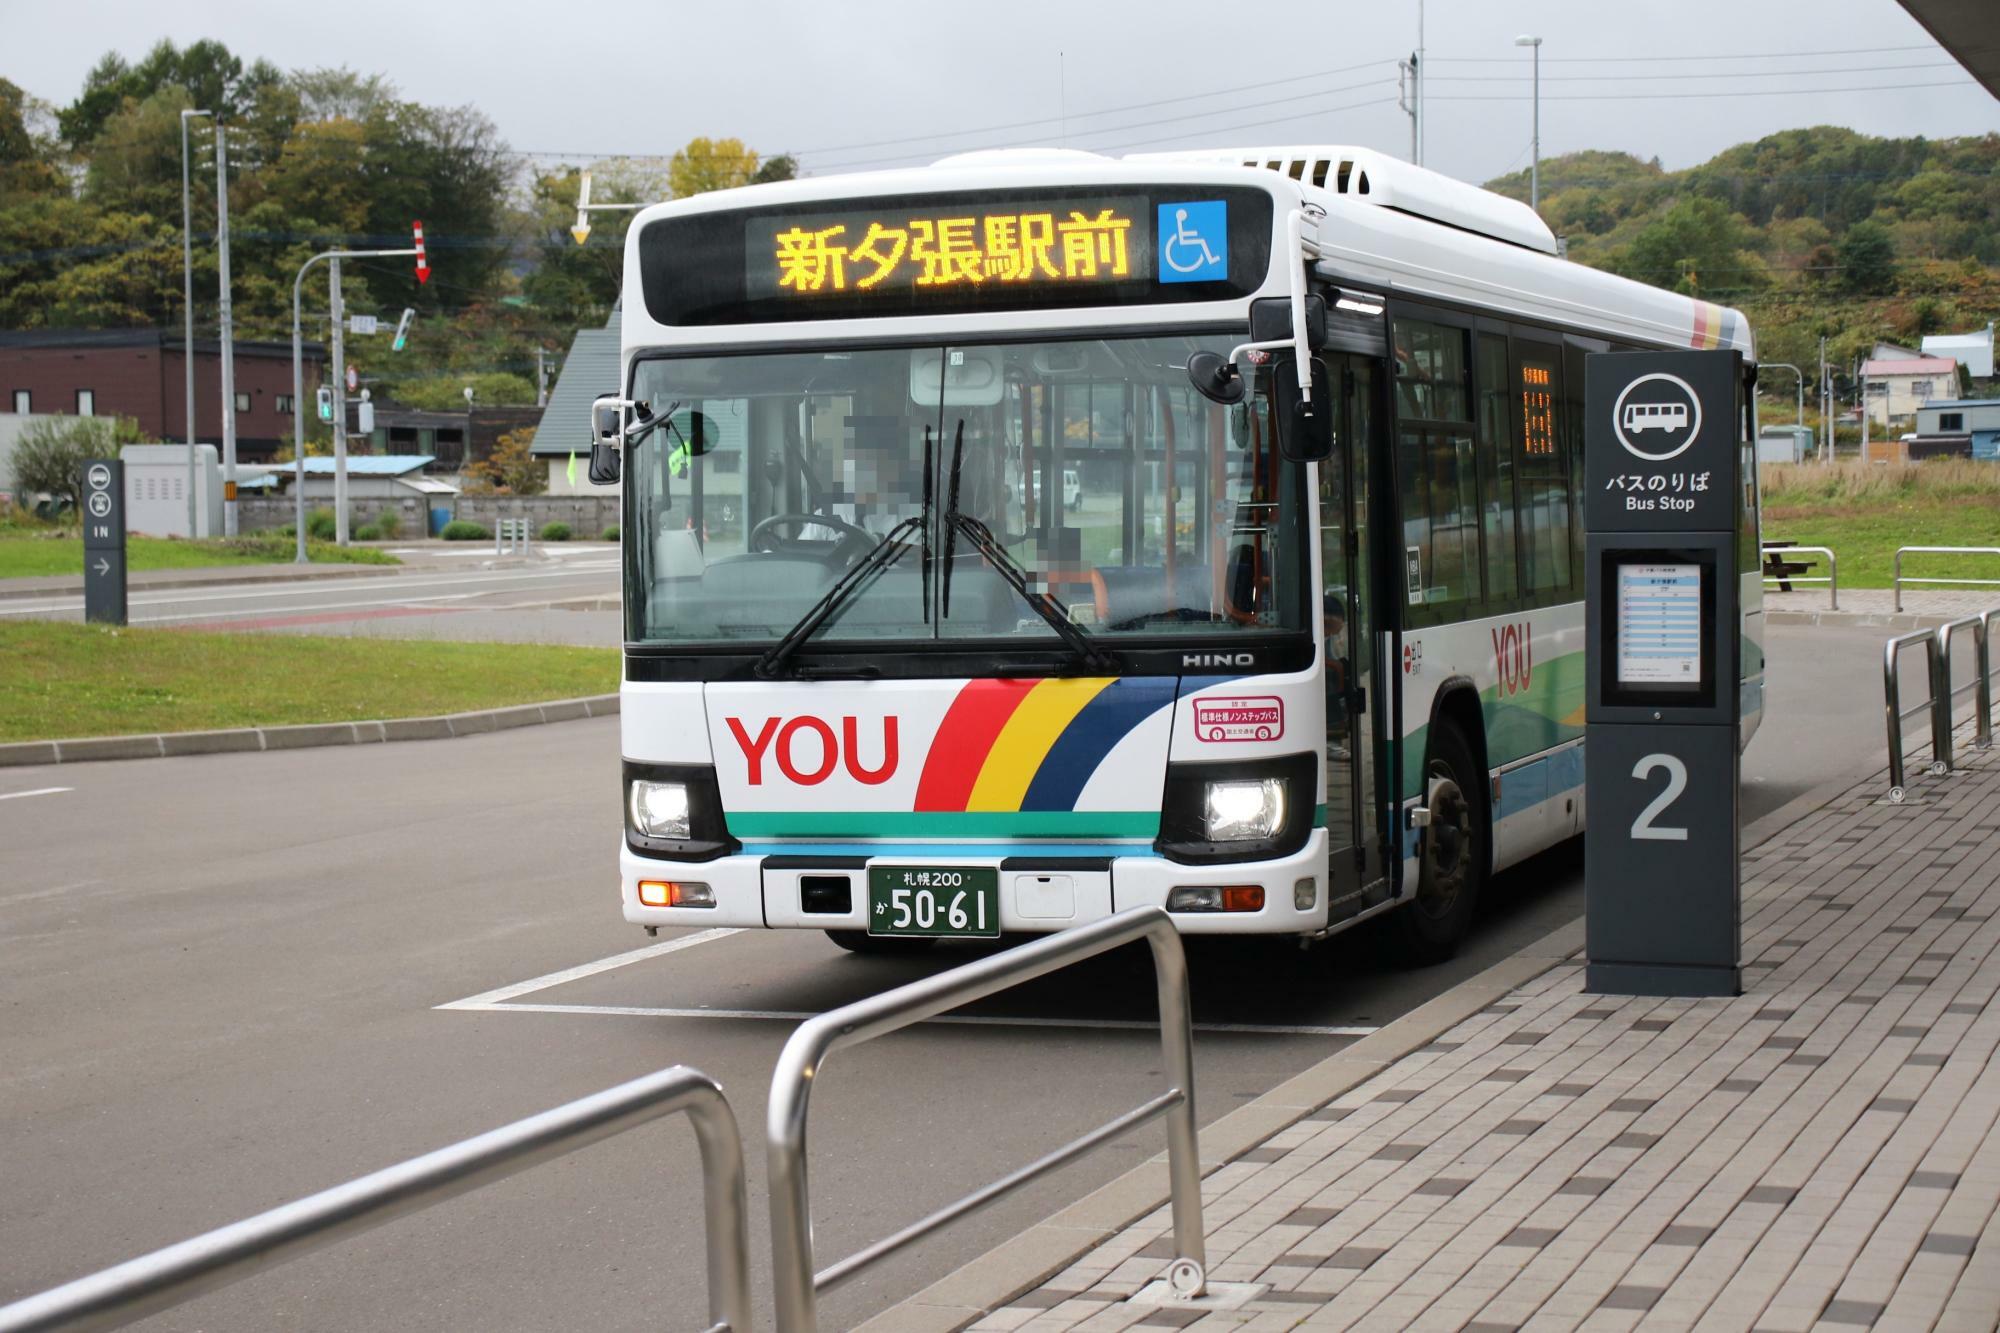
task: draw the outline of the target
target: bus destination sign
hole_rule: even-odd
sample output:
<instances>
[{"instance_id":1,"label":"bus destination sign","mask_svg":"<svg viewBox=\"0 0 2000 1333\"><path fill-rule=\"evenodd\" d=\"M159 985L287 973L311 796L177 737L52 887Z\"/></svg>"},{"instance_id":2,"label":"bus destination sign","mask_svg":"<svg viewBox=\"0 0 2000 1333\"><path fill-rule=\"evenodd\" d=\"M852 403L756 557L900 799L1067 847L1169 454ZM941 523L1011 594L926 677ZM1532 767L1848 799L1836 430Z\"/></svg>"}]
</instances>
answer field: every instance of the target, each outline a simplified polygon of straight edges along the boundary
<instances>
[{"instance_id":1,"label":"bus destination sign","mask_svg":"<svg viewBox=\"0 0 2000 1333\"><path fill-rule=\"evenodd\" d=\"M1153 271L1152 227L1145 198L1109 197L1045 206L1010 204L999 208L891 209L752 218L746 222L746 280L752 295L810 299L838 294L950 288L1093 285L1151 278Z\"/></svg>"}]
</instances>

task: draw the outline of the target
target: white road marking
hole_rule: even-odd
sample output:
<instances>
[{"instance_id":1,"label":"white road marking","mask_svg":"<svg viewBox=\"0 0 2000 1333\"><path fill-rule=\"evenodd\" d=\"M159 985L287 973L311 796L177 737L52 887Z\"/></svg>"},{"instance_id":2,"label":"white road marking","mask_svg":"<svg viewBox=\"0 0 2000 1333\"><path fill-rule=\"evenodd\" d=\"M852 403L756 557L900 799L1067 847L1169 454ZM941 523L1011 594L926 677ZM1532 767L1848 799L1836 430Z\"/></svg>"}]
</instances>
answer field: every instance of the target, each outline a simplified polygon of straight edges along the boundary
<instances>
[{"instance_id":1,"label":"white road marking","mask_svg":"<svg viewBox=\"0 0 2000 1333\"><path fill-rule=\"evenodd\" d=\"M500 988L436 1007L445 1010L482 1009L494 1007L506 1000L683 950L714 940L740 933L741 928L713 928Z\"/></svg>"},{"instance_id":2,"label":"white road marking","mask_svg":"<svg viewBox=\"0 0 2000 1333\"><path fill-rule=\"evenodd\" d=\"M52 888L0 897L0 905L29 902L58 896L76 889L88 887L104 883L102 879L92 879L56 886Z\"/></svg>"},{"instance_id":3,"label":"white road marking","mask_svg":"<svg viewBox=\"0 0 2000 1333\"><path fill-rule=\"evenodd\" d=\"M416 575L358 576L352 579L290 581L285 587L246 590L247 584L205 593L188 594L177 590L131 597L132 606L168 606L274 598L308 599L316 595L337 595L341 592L494 585L483 590L499 590L498 585L575 577L582 573L612 572L618 567L615 563L598 566L572 565L549 571L482 571L436 577ZM83 603L80 596L66 595L35 601L23 606L0 606L0 615L30 615L50 611L79 609ZM302 609L313 609L317 604L310 603Z\"/></svg>"},{"instance_id":4,"label":"white road marking","mask_svg":"<svg viewBox=\"0 0 2000 1333\"><path fill-rule=\"evenodd\" d=\"M485 1003L483 996L438 1008L487 1012L511 1012L672 1018L800 1022L819 1016L816 1012L550 1004L546 1003ZM1135 1020L946 1014L923 1020L924 1024L978 1026L1158 1031L1157 1021ZM1194 1023L1195 1032L1206 1033L1363 1037L1379 1030L1373 1026L1337 1026Z\"/></svg>"},{"instance_id":5,"label":"white road marking","mask_svg":"<svg viewBox=\"0 0 2000 1333\"><path fill-rule=\"evenodd\" d=\"M75 790L71 787L57 786L6 793L0 793L0 800L7 800L70 792Z\"/></svg>"}]
</instances>

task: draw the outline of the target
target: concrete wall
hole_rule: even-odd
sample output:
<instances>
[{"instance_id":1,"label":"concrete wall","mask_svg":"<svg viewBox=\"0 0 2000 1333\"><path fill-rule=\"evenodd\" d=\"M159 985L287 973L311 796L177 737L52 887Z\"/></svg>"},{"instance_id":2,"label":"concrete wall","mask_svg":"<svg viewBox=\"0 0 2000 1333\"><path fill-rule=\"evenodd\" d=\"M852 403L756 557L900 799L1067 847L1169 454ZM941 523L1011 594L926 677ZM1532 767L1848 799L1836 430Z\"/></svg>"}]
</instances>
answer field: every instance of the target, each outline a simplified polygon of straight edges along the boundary
<instances>
[{"instance_id":1,"label":"concrete wall","mask_svg":"<svg viewBox=\"0 0 2000 1333\"><path fill-rule=\"evenodd\" d=\"M475 521L491 530L497 518L527 517L538 534L543 524L558 520L569 524L576 539L596 540L606 528L620 522L617 497L525 497L464 495L437 499L431 502L455 510L455 517ZM413 498L394 501L356 496L350 499L350 521L353 528L369 523L382 509L395 508L400 520L399 539L414 539L427 534L426 504ZM292 523L295 515L294 500L287 495L280 499L245 499L239 503L239 525L244 532L262 531ZM308 497L308 510L327 504Z\"/></svg>"}]
</instances>

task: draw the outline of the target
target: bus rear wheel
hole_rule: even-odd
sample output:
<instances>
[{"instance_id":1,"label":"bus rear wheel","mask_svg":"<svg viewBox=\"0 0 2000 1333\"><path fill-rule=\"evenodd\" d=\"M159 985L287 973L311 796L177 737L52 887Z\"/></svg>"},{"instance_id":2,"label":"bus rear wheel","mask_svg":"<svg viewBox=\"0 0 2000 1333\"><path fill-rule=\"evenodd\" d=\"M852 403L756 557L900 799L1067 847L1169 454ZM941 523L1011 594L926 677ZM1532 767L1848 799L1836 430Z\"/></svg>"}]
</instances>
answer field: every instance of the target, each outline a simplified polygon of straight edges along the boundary
<instances>
[{"instance_id":1,"label":"bus rear wheel","mask_svg":"<svg viewBox=\"0 0 2000 1333\"><path fill-rule=\"evenodd\" d=\"M864 930L828 930L824 933L835 944L845 950L862 955L887 956L905 956L923 952L935 946L937 939L920 937L884 937L871 935Z\"/></svg>"},{"instance_id":2,"label":"bus rear wheel","mask_svg":"<svg viewBox=\"0 0 2000 1333\"><path fill-rule=\"evenodd\" d=\"M1450 959L1470 929L1490 861L1490 834L1477 783L1479 776L1469 744L1455 725L1442 721L1435 731L1425 769L1430 819L1419 845L1419 877L1415 896L1399 913L1405 951L1412 963L1427 965Z\"/></svg>"}]
</instances>

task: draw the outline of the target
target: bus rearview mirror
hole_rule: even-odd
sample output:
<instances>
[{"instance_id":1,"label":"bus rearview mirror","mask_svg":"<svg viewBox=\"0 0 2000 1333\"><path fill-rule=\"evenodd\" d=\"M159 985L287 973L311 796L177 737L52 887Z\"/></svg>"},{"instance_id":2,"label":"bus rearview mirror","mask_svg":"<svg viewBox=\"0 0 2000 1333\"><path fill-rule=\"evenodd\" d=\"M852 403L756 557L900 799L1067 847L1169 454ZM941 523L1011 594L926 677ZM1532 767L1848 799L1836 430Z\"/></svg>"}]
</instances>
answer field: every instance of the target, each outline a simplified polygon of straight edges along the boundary
<instances>
[{"instance_id":1,"label":"bus rearview mirror","mask_svg":"<svg viewBox=\"0 0 2000 1333\"><path fill-rule=\"evenodd\" d=\"M1186 370L1193 387L1207 399L1222 405L1234 405L1243 401L1247 392L1247 383L1235 366L1220 354L1212 351L1198 351L1190 356Z\"/></svg>"},{"instance_id":2,"label":"bus rearview mirror","mask_svg":"<svg viewBox=\"0 0 2000 1333\"><path fill-rule=\"evenodd\" d=\"M604 486L617 484L621 476L621 455L615 444L600 439L592 442L588 464L588 479L593 485Z\"/></svg>"},{"instance_id":3,"label":"bus rearview mirror","mask_svg":"<svg viewBox=\"0 0 2000 1333\"><path fill-rule=\"evenodd\" d=\"M622 445L624 400L614 396L606 396L594 401L591 412L593 448L598 444L606 444L615 449Z\"/></svg>"},{"instance_id":4,"label":"bus rearview mirror","mask_svg":"<svg viewBox=\"0 0 2000 1333\"><path fill-rule=\"evenodd\" d=\"M1311 398L1307 400L1301 395L1295 360L1286 357L1273 366L1273 391L1277 408L1277 427L1279 451L1285 459L1295 462L1324 462L1333 455L1335 404L1329 390L1324 369L1316 358L1311 363Z\"/></svg>"}]
</instances>

